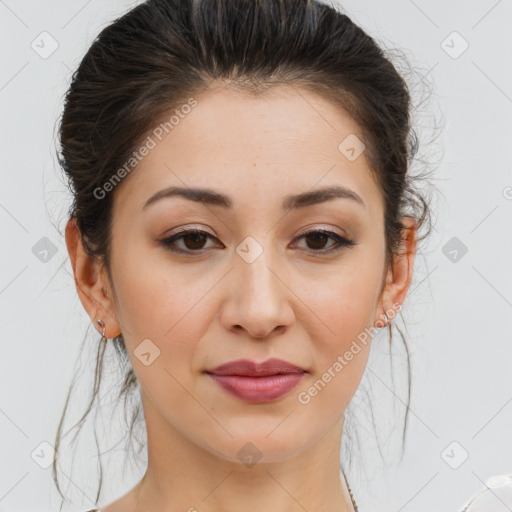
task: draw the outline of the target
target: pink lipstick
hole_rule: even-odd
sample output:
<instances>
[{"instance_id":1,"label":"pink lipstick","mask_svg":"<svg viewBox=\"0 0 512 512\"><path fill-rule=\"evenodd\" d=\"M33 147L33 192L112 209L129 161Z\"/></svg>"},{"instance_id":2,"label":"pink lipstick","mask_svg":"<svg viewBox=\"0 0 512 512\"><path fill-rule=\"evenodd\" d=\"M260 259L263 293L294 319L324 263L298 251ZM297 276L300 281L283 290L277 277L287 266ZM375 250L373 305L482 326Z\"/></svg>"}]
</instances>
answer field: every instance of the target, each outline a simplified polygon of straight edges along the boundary
<instances>
[{"instance_id":1,"label":"pink lipstick","mask_svg":"<svg viewBox=\"0 0 512 512\"><path fill-rule=\"evenodd\" d=\"M242 400L255 403L263 403L278 399L283 396L296 386L307 371L300 367L279 359L272 358L262 363L258 363L250 360L242 359L223 364L205 372L227 392Z\"/></svg>"}]
</instances>

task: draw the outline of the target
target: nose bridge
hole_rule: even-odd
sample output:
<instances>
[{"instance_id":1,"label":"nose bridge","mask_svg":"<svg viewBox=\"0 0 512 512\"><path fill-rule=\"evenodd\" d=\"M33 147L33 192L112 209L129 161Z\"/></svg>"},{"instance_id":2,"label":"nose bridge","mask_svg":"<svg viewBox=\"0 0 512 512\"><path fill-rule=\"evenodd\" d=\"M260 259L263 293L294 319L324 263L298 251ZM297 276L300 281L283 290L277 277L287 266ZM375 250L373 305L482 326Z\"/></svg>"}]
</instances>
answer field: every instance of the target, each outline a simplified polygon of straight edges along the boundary
<instances>
[{"instance_id":1,"label":"nose bridge","mask_svg":"<svg viewBox=\"0 0 512 512\"><path fill-rule=\"evenodd\" d=\"M264 248L262 244L250 236L245 241L241 243L237 249L237 253L241 261L237 261L238 272L241 278L242 287L246 288L242 296L251 297L252 300L260 298L260 299L275 300L275 296L279 291L276 285L276 278L271 269L276 266L275 261L276 259L269 244Z\"/></svg>"}]
</instances>

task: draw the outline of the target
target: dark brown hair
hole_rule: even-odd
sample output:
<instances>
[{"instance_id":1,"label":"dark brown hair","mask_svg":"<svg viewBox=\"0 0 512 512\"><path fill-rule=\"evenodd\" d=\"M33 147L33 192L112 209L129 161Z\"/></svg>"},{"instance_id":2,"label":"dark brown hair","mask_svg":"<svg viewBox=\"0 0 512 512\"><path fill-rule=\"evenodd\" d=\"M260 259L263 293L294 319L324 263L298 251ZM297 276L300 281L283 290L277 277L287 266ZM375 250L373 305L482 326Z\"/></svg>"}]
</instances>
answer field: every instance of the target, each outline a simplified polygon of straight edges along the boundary
<instances>
[{"instance_id":1,"label":"dark brown hair","mask_svg":"<svg viewBox=\"0 0 512 512\"><path fill-rule=\"evenodd\" d=\"M127 161L136 147L165 116L192 96L216 87L226 87L256 95L283 84L320 95L347 111L361 127L366 157L385 200L385 229L387 265L401 248L402 214L415 216L418 226L425 231L419 242L430 233L430 209L424 195L414 185L414 181L425 177L412 176L409 167L418 149L418 138L411 124L411 98L407 84L383 49L346 15L333 7L315 0L149 0L137 6L102 30L87 52L73 76L65 101L59 129L60 143L58 158L74 198L68 216L76 220L87 253L102 262L111 282L110 261L113 191L100 200L94 193ZM125 398L138 387L121 335L113 339L116 352L124 366L124 374L119 396ZM102 375L104 343L98 343L94 385L87 408L75 427L80 430L97 397ZM63 424L73 386L73 380L57 431L53 475L58 491L57 460ZM143 420L140 404L136 403L132 410L127 431L131 436L134 425ZM404 334L398 328L407 353L409 401L411 377L409 354ZM407 425L408 401L403 432L404 444ZM101 463L97 500L101 492ZM389 325L389 345L393 335Z\"/></svg>"}]
</instances>

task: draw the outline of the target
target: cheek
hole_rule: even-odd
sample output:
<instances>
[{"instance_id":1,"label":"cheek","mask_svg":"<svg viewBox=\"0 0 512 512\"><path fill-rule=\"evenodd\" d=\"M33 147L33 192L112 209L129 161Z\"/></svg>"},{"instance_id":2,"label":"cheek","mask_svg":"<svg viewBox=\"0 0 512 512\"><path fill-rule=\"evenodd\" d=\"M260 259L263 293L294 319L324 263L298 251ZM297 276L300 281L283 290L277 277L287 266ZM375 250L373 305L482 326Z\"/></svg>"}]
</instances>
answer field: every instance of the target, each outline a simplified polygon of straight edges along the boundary
<instances>
[{"instance_id":1,"label":"cheek","mask_svg":"<svg viewBox=\"0 0 512 512\"><path fill-rule=\"evenodd\" d=\"M214 321L217 310L211 301L220 277L214 272L206 271L199 273L194 265L176 265L160 254L149 262L151 250L139 255L134 251L113 267L113 276L118 302L116 306L126 346L133 368L142 387L158 402L165 403L172 394L174 403L184 408L191 406L179 383L189 389L193 386L192 380L200 367L205 363L197 346L208 336L208 330ZM149 353L148 357L152 362L146 366L140 354Z\"/></svg>"},{"instance_id":2,"label":"cheek","mask_svg":"<svg viewBox=\"0 0 512 512\"><path fill-rule=\"evenodd\" d=\"M170 338L187 343L187 338L193 334L190 330L190 318L197 316L196 309L213 284L206 274L198 278L192 265L179 266L170 261L163 250L150 250L139 243L139 249L127 252L123 258L112 259L113 277L118 301L116 308L122 327L126 330L126 336L135 342L136 338L147 337L162 341Z\"/></svg>"},{"instance_id":3,"label":"cheek","mask_svg":"<svg viewBox=\"0 0 512 512\"><path fill-rule=\"evenodd\" d=\"M314 279L304 273L299 278L301 292L304 302L309 308L309 314L318 318L317 323L325 334L323 338L327 345L340 345L366 328L373 325L375 310L380 290L383 266L383 262L378 259L359 254L350 259L347 258L340 266L318 274ZM311 333L312 339L319 337Z\"/></svg>"},{"instance_id":4,"label":"cheek","mask_svg":"<svg viewBox=\"0 0 512 512\"><path fill-rule=\"evenodd\" d=\"M117 311L121 325L126 346L134 371L141 386L154 403L165 404L172 395L172 410L195 412L190 410L190 398L183 390L182 386L191 390L191 380L195 367L195 355L199 341L204 337L209 324L213 321L207 299L208 292L216 282L214 278L200 279L194 278L194 274L167 263L146 261L142 265L133 253L119 263L113 276L118 300ZM144 354L150 354L144 362Z\"/></svg>"},{"instance_id":5,"label":"cheek","mask_svg":"<svg viewBox=\"0 0 512 512\"><path fill-rule=\"evenodd\" d=\"M313 372L301 388L297 400L304 409L304 414L314 422L320 418L327 425L338 419L354 395L363 375L368 359L371 344L375 296L375 278L368 275L362 280L358 274L351 274L321 283L315 283L316 295L310 287L311 299L309 303L313 312L308 312L309 320L302 323L311 326L309 336L314 346L312 354Z\"/></svg>"},{"instance_id":6,"label":"cheek","mask_svg":"<svg viewBox=\"0 0 512 512\"><path fill-rule=\"evenodd\" d=\"M375 310L380 289L383 266L383 261L370 255L360 254L350 260L346 259L343 266L314 281L302 278L302 287L308 308L303 310L302 325L309 327L309 336L315 345L314 353L316 373L314 377L327 383L330 390L324 393L322 400L340 400L343 396L350 397L357 387L366 365L372 336L377 331L373 330Z\"/></svg>"}]
</instances>

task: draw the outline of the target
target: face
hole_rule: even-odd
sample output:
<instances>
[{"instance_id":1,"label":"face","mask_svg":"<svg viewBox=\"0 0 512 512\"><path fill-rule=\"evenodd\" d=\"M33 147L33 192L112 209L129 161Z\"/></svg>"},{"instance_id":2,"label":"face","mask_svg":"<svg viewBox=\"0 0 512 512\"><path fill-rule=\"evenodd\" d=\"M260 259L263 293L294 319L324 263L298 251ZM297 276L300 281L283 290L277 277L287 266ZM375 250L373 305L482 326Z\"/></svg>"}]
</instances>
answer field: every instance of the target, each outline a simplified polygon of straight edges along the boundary
<instances>
[{"instance_id":1,"label":"face","mask_svg":"<svg viewBox=\"0 0 512 512\"><path fill-rule=\"evenodd\" d=\"M363 154L351 160L338 147L347 136L363 138L359 126L342 110L312 93L281 87L258 98L221 88L196 97L197 104L147 155L114 192L111 263L113 300L102 311L90 313L109 322L110 338L122 332L130 359L141 387L148 430L163 429L226 460L239 461L241 447L250 442L257 447L263 462L285 460L314 445L340 420L362 377L370 347L367 332L393 302L402 302L410 279L411 259L393 273L385 269L384 205L382 195ZM276 357L300 368L303 372L257 381L258 377L214 377L206 372L226 362L242 359L260 362ZM183 188L188 194L154 195L171 187ZM189 189L206 190L214 195L194 200ZM328 187L338 193L310 195ZM225 386L239 389L236 395Z\"/></svg>"}]
</instances>

